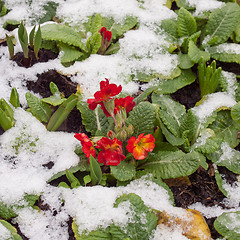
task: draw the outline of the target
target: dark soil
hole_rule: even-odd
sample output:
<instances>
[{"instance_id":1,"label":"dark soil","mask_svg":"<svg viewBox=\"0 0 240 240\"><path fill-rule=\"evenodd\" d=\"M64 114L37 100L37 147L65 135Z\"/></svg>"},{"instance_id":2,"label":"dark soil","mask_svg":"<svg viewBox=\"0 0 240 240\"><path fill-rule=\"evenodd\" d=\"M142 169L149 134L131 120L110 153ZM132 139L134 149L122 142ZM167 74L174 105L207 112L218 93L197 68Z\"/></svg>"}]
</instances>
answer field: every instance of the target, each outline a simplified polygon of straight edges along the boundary
<instances>
[{"instance_id":1,"label":"dark soil","mask_svg":"<svg viewBox=\"0 0 240 240\"><path fill-rule=\"evenodd\" d=\"M40 59L36 59L34 52L30 47L29 49L29 58L24 58L23 52L19 52L14 56L13 61L15 61L18 65L19 66L27 68L30 67L39 62L48 62L49 60L57 58L58 54L51 51L52 50L41 49L39 50L38 57Z\"/></svg>"},{"instance_id":2,"label":"dark soil","mask_svg":"<svg viewBox=\"0 0 240 240\"><path fill-rule=\"evenodd\" d=\"M211 163L209 163L209 168L207 171L200 167L196 172L189 176L188 184L181 183L181 184L173 186L169 185L173 193L175 200L176 207L188 208L192 203L200 202L206 206L213 206L217 205L223 207L220 203L225 196L220 192L215 180L214 173ZM27 88L35 93L39 93L43 97L47 97L51 95L49 85L51 81L56 84L61 92L67 97L76 92L77 85L71 81L68 77L62 75L54 70L49 71L37 76L38 80L35 82L27 81ZM194 83L179 90L175 93L171 94L171 97L182 104L185 105L186 109L190 109L201 99L199 86L197 80ZM80 112L76 109L74 109L62 125L59 130L70 132L86 132L83 125L82 125ZM236 175L223 167L219 167L220 173L224 174L229 183L236 181ZM214 218L210 219L206 219L212 234L213 240L220 236L213 227ZM221 64L222 68L227 70L231 69L235 73L240 74L239 65L237 66L233 64ZM69 240L75 240L75 238L71 226L72 222L72 218L69 218L68 224L69 228ZM62 181L67 181L66 177L64 176L51 182L51 185L57 186ZM35 204L43 211L48 210L48 206L42 204L41 199ZM19 53L14 59L19 65L24 63ZM43 56L43 60L45 58L52 59L51 55L54 59L52 52L48 58L44 50L39 56ZM19 235L21 235L24 240L28 240L25 236L23 236L16 223L14 225L18 230ZM35 63L34 56L33 56L28 67ZM52 168L51 163L45 165L45 167Z\"/></svg>"}]
</instances>

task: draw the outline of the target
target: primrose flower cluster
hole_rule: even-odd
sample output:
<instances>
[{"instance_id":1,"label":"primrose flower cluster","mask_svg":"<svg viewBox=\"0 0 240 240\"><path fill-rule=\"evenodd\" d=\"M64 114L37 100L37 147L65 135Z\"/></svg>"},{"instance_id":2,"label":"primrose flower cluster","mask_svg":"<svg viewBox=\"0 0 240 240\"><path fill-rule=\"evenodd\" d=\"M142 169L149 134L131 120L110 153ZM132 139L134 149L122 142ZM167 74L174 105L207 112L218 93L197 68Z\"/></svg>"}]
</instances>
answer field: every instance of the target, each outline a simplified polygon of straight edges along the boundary
<instances>
[{"instance_id":1,"label":"primrose flower cluster","mask_svg":"<svg viewBox=\"0 0 240 240\"><path fill-rule=\"evenodd\" d=\"M122 85L117 86L116 84L110 84L108 79L104 79L106 80L100 82L100 90L95 93L93 99L88 99L87 101L89 109L94 110L99 105L107 117L111 117L114 121L115 125L114 130L110 130L106 137L97 138L100 140L90 140L86 134L82 133L76 133L74 137L81 142L82 146L82 150L87 158L89 159L91 155L95 158L97 157L98 162L107 165L117 166L120 162L126 158L126 154L131 154L135 160L142 160L146 158L148 153L154 150L155 145L155 141L154 137L150 133L144 136L144 132L137 137L133 136L134 130L132 125L126 126L127 114L132 110L135 105L134 98L130 96L123 98L112 98L118 95L122 90Z\"/></svg>"}]
</instances>

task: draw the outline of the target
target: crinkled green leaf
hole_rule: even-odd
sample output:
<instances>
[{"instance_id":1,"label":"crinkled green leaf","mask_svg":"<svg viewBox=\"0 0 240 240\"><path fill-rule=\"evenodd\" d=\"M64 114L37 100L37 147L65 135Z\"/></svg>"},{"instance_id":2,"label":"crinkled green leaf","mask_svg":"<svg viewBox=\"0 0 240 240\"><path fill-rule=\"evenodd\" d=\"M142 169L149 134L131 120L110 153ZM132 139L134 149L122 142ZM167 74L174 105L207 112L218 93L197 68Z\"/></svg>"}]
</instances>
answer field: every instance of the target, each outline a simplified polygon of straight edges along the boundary
<instances>
[{"instance_id":1,"label":"crinkled green leaf","mask_svg":"<svg viewBox=\"0 0 240 240\"><path fill-rule=\"evenodd\" d=\"M239 124L240 124L240 102L238 102L238 103L234 105L231 109L231 116L233 120Z\"/></svg>"},{"instance_id":2,"label":"crinkled green leaf","mask_svg":"<svg viewBox=\"0 0 240 240\"><path fill-rule=\"evenodd\" d=\"M111 166L111 172L116 179L120 181L127 181L132 179L136 174L136 167L131 164L125 161L121 161L117 166Z\"/></svg>"},{"instance_id":3,"label":"crinkled green leaf","mask_svg":"<svg viewBox=\"0 0 240 240\"><path fill-rule=\"evenodd\" d=\"M77 103L77 107L80 112L81 112L82 122L84 125L87 131L90 132L94 136L97 131L100 132L102 132L102 135L106 135L109 126L109 122L107 118L103 112L100 108L96 108L94 111L89 109L88 104L83 102L78 101L80 102Z\"/></svg>"},{"instance_id":4,"label":"crinkled green leaf","mask_svg":"<svg viewBox=\"0 0 240 240\"><path fill-rule=\"evenodd\" d=\"M213 44L219 44L225 42L231 35L236 28L236 27L239 23L240 15L240 7L235 3L227 3L226 5L221 8L218 8L212 11L206 26L206 34L211 36L210 37L209 41L208 39L208 44L212 45Z\"/></svg>"},{"instance_id":5,"label":"crinkled green leaf","mask_svg":"<svg viewBox=\"0 0 240 240\"><path fill-rule=\"evenodd\" d=\"M133 108L133 110L129 113L129 117L128 117L126 122L128 125L132 125L134 130L134 136L137 136L142 133L148 134L152 134L155 126L156 118L156 111L155 106L148 102L141 102Z\"/></svg>"},{"instance_id":6,"label":"crinkled green leaf","mask_svg":"<svg viewBox=\"0 0 240 240\"><path fill-rule=\"evenodd\" d=\"M240 239L240 211L235 211L237 212L230 212L224 213L218 217L217 218L214 222L214 226L217 231L227 239L230 240L236 240Z\"/></svg>"},{"instance_id":7,"label":"crinkled green leaf","mask_svg":"<svg viewBox=\"0 0 240 240\"><path fill-rule=\"evenodd\" d=\"M180 151L170 152L172 151L163 152L159 151L158 153L149 155L147 162L142 165L141 168L157 177L160 177L164 179L171 178L175 178L183 176L187 176L191 174L197 170L200 165L200 163L202 160L200 156L197 152L193 152L185 154L185 153L179 150Z\"/></svg>"},{"instance_id":8,"label":"crinkled green leaf","mask_svg":"<svg viewBox=\"0 0 240 240\"><path fill-rule=\"evenodd\" d=\"M169 94L173 93L182 88L194 82L196 78L195 74L189 69L187 70L182 70L181 75L175 78L167 80L163 80L159 82L158 88L159 89L154 92L161 94Z\"/></svg>"},{"instance_id":9,"label":"crinkled green leaf","mask_svg":"<svg viewBox=\"0 0 240 240\"><path fill-rule=\"evenodd\" d=\"M110 232L112 236L112 239L117 240L127 239L136 240L143 240L150 239L153 233L153 230L156 228L157 224L157 217L153 211L145 205L142 199L137 195L133 193L129 193L131 194L124 194L118 198L116 200L114 207L118 207L121 203L128 202L130 203L130 209L129 213L131 218L129 223L128 221L126 227L124 227L113 225L110 226Z\"/></svg>"},{"instance_id":10,"label":"crinkled green leaf","mask_svg":"<svg viewBox=\"0 0 240 240\"><path fill-rule=\"evenodd\" d=\"M198 133L199 120L198 119L194 113L193 113L191 109L185 114L183 115L182 116L180 119L181 124L179 129L182 136L183 132L188 131L187 137L190 142L192 142L194 138Z\"/></svg>"},{"instance_id":11,"label":"crinkled green leaf","mask_svg":"<svg viewBox=\"0 0 240 240\"><path fill-rule=\"evenodd\" d=\"M167 36L167 40L172 43L178 43L179 39L177 38L179 38L178 33L178 28L177 21L174 19L163 19L161 23L161 27L164 31Z\"/></svg>"},{"instance_id":12,"label":"crinkled green leaf","mask_svg":"<svg viewBox=\"0 0 240 240\"><path fill-rule=\"evenodd\" d=\"M180 122L179 120L182 115L186 113L185 107L179 103L173 100L170 96L166 95L161 95L153 93L152 96L152 101L155 105L156 104L164 111L174 118L177 122L180 127Z\"/></svg>"},{"instance_id":13,"label":"crinkled green leaf","mask_svg":"<svg viewBox=\"0 0 240 240\"><path fill-rule=\"evenodd\" d=\"M61 51L63 51L63 55L61 57L61 62L65 63L66 62L71 62L76 60L85 55L83 54L85 53L83 53L77 49L77 48L73 46L69 46L68 44L60 43L57 45L59 46Z\"/></svg>"},{"instance_id":14,"label":"crinkled green leaf","mask_svg":"<svg viewBox=\"0 0 240 240\"><path fill-rule=\"evenodd\" d=\"M181 7L179 11L178 12L177 27L178 25L178 33L180 37L189 36L190 36L196 32L197 30L197 26L196 22L194 18L185 8Z\"/></svg>"},{"instance_id":15,"label":"crinkled green leaf","mask_svg":"<svg viewBox=\"0 0 240 240\"><path fill-rule=\"evenodd\" d=\"M225 197L228 197L228 194L226 190L224 189L223 184L223 182L224 184L223 179L217 168L217 167L214 168L215 172L215 176L216 182L220 191L223 193Z\"/></svg>"},{"instance_id":16,"label":"crinkled green leaf","mask_svg":"<svg viewBox=\"0 0 240 240\"><path fill-rule=\"evenodd\" d=\"M234 32L235 34L235 40L238 42L240 42L240 24L238 24Z\"/></svg>"},{"instance_id":17,"label":"crinkled green leaf","mask_svg":"<svg viewBox=\"0 0 240 240\"><path fill-rule=\"evenodd\" d=\"M90 48L91 54L96 54L101 46L102 38L101 34L98 32L94 33L91 37L90 42Z\"/></svg>"},{"instance_id":18,"label":"crinkled green leaf","mask_svg":"<svg viewBox=\"0 0 240 240\"><path fill-rule=\"evenodd\" d=\"M236 49L240 49L240 45L235 43L225 43L214 47L210 47L208 50L211 55L212 58L222 62L235 62L239 64L240 64L240 51L238 52L237 53Z\"/></svg>"},{"instance_id":19,"label":"crinkled green leaf","mask_svg":"<svg viewBox=\"0 0 240 240\"><path fill-rule=\"evenodd\" d=\"M46 24L41 27L42 37L43 39L50 40L58 41L66 44L80 48L82 51L87 52L87 50L85 46L81 40L80 34L69 27L65 25L59 24Z\"/></svg>"},{"instance_id":20,"label":"crinkled green leaf","mask_svg":"<svg viewBox=\"0 0 240 240\"><path fill-rule=\"evenodd\" d=\"M92 34L93 35L99 31L101 29L102 25L102 16L100 14L96 14L92 19L92 23L90 29L90 31Z\"/></svg>"},{"instance_id":21,"label":"crinkled green leaf","mask_svg":"<svg viewBox=\"0 0 240 240\"><path fill-rule=\"evenodd\" d=\"M189 41L188 55L190 58L194 63L198 63L201 58L203 58L205 62L209 60L210 60L210 54L207 52L201 50L195 45L193 41Z\"/></svg>"},{"instance_id":22,"label":"crinkled green leaf","mask_svg":"<svg viewBox=\"0 0 240 240\"><path fill-rule=\"evenodd\" d=\"M6 206L8 205L0 201L0 217L3 219L8 220L17 216L17 215L13 206Z\"/></svg>"},{"instance_id":23,"label":"crinkled green leaf","mask_svg":"<svg viewBox=\"0 0 240 240\"><path fill-rule=\"evenodd\" d=\"M178 137L171 133L167 128L162 122L160 119L159 124L161 128L162 132L166 138L168 142L174 146L178 146L182 145L185 141L185 139L181 137Z\"/></svg>"},{"instance_id":24,"label":"crinkled green leaf","mask_svg":"<svg viewBox=\"0 0 240 240\"><path fill-rule=\"evenodd\" d=\"M56 94L52 96L49 96L51 97L41 99L42 101L51 105L56 106L60 105L67 99L65 98L64 98L57 94Z\"/></svg>"},{"instance_id":25,"label":"crinkled green leaf","mask_svg":"<svg viewBox=\"0 0 240 240\"><path fill-rule=\"evenodd\" d=\"M31 113L38 119L42 122L42 121L47 123L49 120L51 116L52 110L49 105L41 101L42 100L36 97L32 94L29 92L27 92L25 96L29 107L30 107Z\"/></svg>"},{"instance_id":26,"label":"crinkled green leaf","mask_svg":"<svg viewBox=\"0 0 240 240\"><path fill-rule=\"evenodd\" d=\"M217 113L217 117L215 121L210 125L209 126L215 133L217 138L223 139L222 140L223 142L227 142L230 146L234 148L235 147L239 144L240 140L237 137L237 135L240 129L240 125L234 121L231 117L231 115L230 111L226 110L225 111L221 111Z\"/></svg>"},{"instance_id":27,"label":"crinkled green leaf","mask_svg":"<svg viewBox=\"0 0 240 240\"><path fill-rule=\"evenodd\" d=\"M159 109L158 114L158 115L165 126L174 136L179 137L180 137L179 125L179 121L178 123L177 119L170 115L165 110Z\"/></svg>"},{"instance_id":28,"label":"crinkled green leaf","mask_svg":"<svg viewBox=\"0 0 240 240\"><path fill-rule=\"evenodd\" d=\"M240 156L240 152L232 148L225 142L221 146L217 151L212 154L208 155L208 158L216 164L216 165L225 167L231 171L237 174L240 174L240 161L239 163Z\"/></svg>"}]
</instances>

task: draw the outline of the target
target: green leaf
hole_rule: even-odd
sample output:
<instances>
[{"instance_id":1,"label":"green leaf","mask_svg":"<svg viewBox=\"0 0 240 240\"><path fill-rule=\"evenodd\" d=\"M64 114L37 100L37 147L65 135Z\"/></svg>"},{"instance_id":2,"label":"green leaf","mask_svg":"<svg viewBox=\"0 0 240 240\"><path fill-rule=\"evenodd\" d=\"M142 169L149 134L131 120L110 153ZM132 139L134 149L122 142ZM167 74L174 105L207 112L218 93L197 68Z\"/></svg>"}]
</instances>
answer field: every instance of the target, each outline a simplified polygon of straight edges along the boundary
<instances>
[{"instance_id":1,"label":"green leaf","mask_svg":"<svg viewBox=\"0 0 240 240\"><path fill-rule=\"evenodd\" d=\"M167 35L167 40L172 43L178 43L179 39L177 38L179 38L178 33L178 28L177 21L174 19L163 19L161 23L161 27Z\"/></svg>"},{"instance_id":2,"label":"green leaf","mask_svg":"<svg viewBox=\"0 0 240 240\"><path fill-rule=\"evenodd\" d=\"M111 166L111 172L116 179L120 181L126 181L130 180L136 175L136 171L135 166L131 165L133 164L128 163L125 161L121 161L119 165L115 166Z\"/></svg>"},{"instance_id":3,"label":"green leaf","mask_svg":"<svg viewBox=\"0 0 240 240\"><path fill-rule=\"evenodd\" d=\"M238 24L234 32L235 34L235 38L236 42L240 42L240 25Z\"/></svg>"},{"instance_id":4,"label":"green leaf","mask_svg":"<svg viewBox=\"0 0 240 240\"><path fill-rule=\"evenodd\" d=\"M192 69L188 69L186 70L182 70L181 75L173 79L165 80L160 81L158 86L158 90L154 91L155 92L161 94L169 94L173 93L182 88L194 82L196 78L195 74L190 70Z\"/></svg>"},{"instance_id":5,"label":"green leaf","mask_svg":"<svg viewBox=\"0 0 240 240\"><path fill-rule=\"evenodd\" d=\"M54 113L51 117L48 123L47 128L50 131L54 131L58 129L66 118L67 118L70 113L74 108L76 105L78 100L78 96L74 94L72 94L68 99L64 101Z\"/></svg>"},{"instance_id":6,"label":"green leaf","mask_svg":"<svg viewBox=\"0 0 240 240\"><path fill-rule=\"evenodd\" d=\"M210 37L209 41L208 39L208 44L212 45L215 44L219 44L225 42L231 35L236 28L236 27L239 23L240 15L240 10L239 6L235 3L227 3L226 5L221 8L220 8L213 10L210 16L206 26L206 34L211 36Z\"/></svg>"},{"instance_id":7,"label":"green leaf","mask_svg":"<svg viewBox=\"0 0 240 240\"><path fill-rule=\"evenodd\" d=\"M199 121L195 114L193 113L191 109L185 114L183 115L182 116L180 119L181 124L179 129L181 134L181 135L186 131L188 131L187 137L190 142L192 142L197 134L198 134Z\"/></svg>"},{"instance_id":8,"label":"green leaf","mask_svg":"<svg viewBox=\"0 0 240 240\"><path fill-rule=\"evenodd\" d=\"M0 217L3 219L8 220L17 216L16 211L15 213L15 208L13 206L9 206L6 204L0 201Z\"/></svg>"},{"instance_id":9,"label":"green leaf","mask_svg":"<svg viewBox=\"0 0 240 240\"><path fill-rule=\"evenodd\" d=\"M0 224L2 224L5 228L9 230L11 235L11 239L16 240L22 240L22 237L21 239L20 235L17 234L17 232L16 228L11 225L11 224L6 221L0 219Z\"/></svg>"},{"instance_id":10,"label":"green leaf","mask_svg":"<svg viewBox=\"0 0 240 240\"><path fill-rule=\"evenodd\" d=\"M24 54L24 58L28 58L28 51L29 53L28 44L28 36L27 31L24 25L23 26L23 22L21 22L21 23L18 30L18 36L22 49Z\"/></svg>"},{"instance_id":11,"label":"green leaf","mask_svg":"<svg viewBox=\"0 0 240 240\"><path fill-rule=\"evenodd\" d=\"M152 86L150 87L145 90L139 95L135 98L134 99L133 101L137 104L140 104L138 103L142 102L147 99L147 98L153 91L158 89L160 87L156 86Z\"/></svg>"},{"instance_id":12,"label":"green leaf","mask_svg":"<svg viewBox=\"0 0 240 240\"><path fill-rule=\"evenodd\" d=\"M236 49L240 49L240 45L239 44L231 43L225 43L217 46L211 47L208 50L211 55L211 57L219 61L224 62L235 62L239 64L240 64L240 51Z\"/></svg>"},{"instance_id":13,"label":"green leaf","mask_svg":"<svg viewBox=\"0 0 240 240\"><path fill-rule=\"evenodd\" d=\"M96 14L92 19L92 23L91 26L90 31L92 34L93 35L96 33L98 33L102 26L102 16L100 14Z\"/></svg>"},{"instance_id":14,"label":"green leaf","mask_svg":"<svg viewBox=\"0 0 240 240\"><path fill-rule=\"evenodd\" d=\"M222 177L217 168L217 167L214 168L215 172L215 176L216 182L220 191L223 193L225 197L228 197L228 193L227 192L224 188L223 185L223 181Z\"/></svg>"},{"instance_id":15,"label":"green leaf","mask_svg":"<svg viewBox=\"0 0 240 240\"><path fill-rule=\"evenodd\" d=\"M240 158L240 152L232 148L226 143L226 142L222 144L220 149L211 155L209 156L208 154L208 158L216 164L216 165L225 167L231 171L237 174L240 174L240 164L239 160Z\"/></svg>"},{"instance_id":16,"label":"green leaf","mask_svg":"<svg viewBox=\"0 0 240 240\"><path fill-rule=\"evenodd\" d=\"M217 117L215 121L210 125L209 126L215 133L217 138L220 138L223 142L227 142L230 146L234 148L235 147L239 144L240 140L237 137L237 135L240 129L240 125L234 121L231 117L231 112L227 110L223 111L221 111L217 113Z\"/></svg>"},{"instance_id":17,"label":"green leaf","mask_svg":"<svg viewBox=\"0 0 240 240\"><path fill-rule=\"evenodd\" d=\"M188 55L190 58L194 63L198 63L201 58L203 58L204 61L206 61L210 60L210 54L207 52L201 50L195 45L193 41L189 41L189 44Z\"/></svg>"},{"instance_id":18,"label":"green leaf","mask_svg":"<svg viewBox=\"0 0 240 240\"><path fill-rule=\"evenodd\" d=\"M88 132L91 132L92 135L95 136L96 132L102 132L104 136L105 135L107 134L107 129L108 131L109 124L108 120L106 116L100 108L96 108L94 111L89 109L88 104L84 102L78 101L77 105L77 109L81 112L82 122Z\"/></svg>"},{"instance_id":19,"label":"green leaf","mask_svg":"<svg viewBox=\"0 0 240 240\"><path fill-rule=\"evenodd\" d=\"M78 171L87 171L90 169L86 167L85 169L82 164L83 160L81 160L77 166L75 166L71 167L67 170L72 173L76 173ZM62 176L66 174L66 170L62 171L61 171L53 175L47 182L48 183L49 183L54 180L61 177ZM86 160L86 164L88 164L89 165L87 161Z\"/></svg>"},{"instance_id":20,"label":"green leaf","mask_svg":"<svg viewBox=\"0 0 240 240\"><path fill-rule=\"evenodd\" d=\"M160 119L159 122L162 132L166 138L168 142L174 146L178 146L182 145L185 141L183 138L179 137L176 136L172 134L162 122Z\"/></svg>"},{"instance_id":21,"label":"green leaf","mask_svg":"<svg viewBox=\"0 0 240 240\"><path fill-rule=\"evenodd\" d=\"M133 28L137 25L137 18L135 17L129 16L124 20L123 24L117 23L111 18L107 18L103 17L102 20L102 25L108 29L106 30L111 30L112 34L112 38L113 42L115 40L124 34L124 33Z\"/></svg>"},{"instance_id":22,"label":"green leaf","mask_svg":"<svg viewBox=\"0 0 240 240\"><path fill-rule=\"evenodd\" d=\"M48 1L43 7L45 11L45 14L40 18L39 23L41 24L48 21L51 21L56 14L56 10L59 5L60 4L53 2L55 1Z\"/></svg>"},{"instance_id":23,"label":"green leaf","mask_svg":"<svg viewBox=\"0 0 240 240\"><path fill-rule=\"evenodd\" d=\"M16 20L12 19L8 19L4 22L3 27L5 30L10 29L14 30L15 29L20 25L20 22Z\"/></svg>"},{"instance_id":24,"label":"green leaf","mask_svg":"<svg viewBox=\"0 0 240 240\"><path fill-rule=\"evenodd\" d=\"M41 27L42 37L44 39L49 40L53 40L57 41L73 46L80 48L83 52L87 52L87 50L85 46L81 40L80 34L69 27L65 25L59 24L46 24Z\"/></svg>"},{"instance_id":25,"label":"green leaf","mask_svg":"<svg viewBox=\"0 0 240 240\"><path fill-rule=\"evenodd\" d=\"M175 118L169 114L165 110L159 109L158 114L158 115L160 118L162 122L165 126L174 136L179 137L180 137L180 134L179 123L176 118Z\"/></svg>"},{"instance_id":26,"label":"green leaf","mask_svg":"<svg viewBox=\"0 0 240 240\"><path fill-rule=\"evenodd\" d=\"M29 43L31 48L35 47L34 46L34 33L35 35L36 24L32 29L29 35Z\"/></svg>"},{"instance_id":27,"label":"green leaf","mask_svg":"<svg viewBox=\"0 0 240 240\"><path fill-rule=\"evenodd\" d=\"M118 52L120 48L120 46L119 42L115 42L117 43L113 43L109 46L104 54L105 55L109 55L114 54Z\"/></svg>"},{"instance_id":28,"label":"green leaf","mask_svg":"<svg viewBox=\"0 0 240 240\"><path fill-rule=\"evenodd\" d=\"M240 124L240 102L238 102L238 103L234 105L231 109L231 116L233 120L239 124Z\"/></svg>"},{"instance_id":29,"label":"green leaf","mask_svg":"<svg viewBox=\"0 0 240 240\"><path fill-rule=\"evenodd\" d=\"M38 53L41 47L42 39L41 31L40 26L39 24L39 27L35 35L34 42L34 51L36 59L38 59Z\"/></svg>"},{"instance_id":30,"label":"green leaf","mask_svg":"<svg viewBox=\"0 0 240 240\"><path fill-rule=\"evenodd\" d=\"M0 108L0 125L3 129L5 131L9 129L14 125L14 121L5 113L1 107Z\"/></svg>"},{"instance_id":31,"label":"green leaf","mask_svg":"<svg viewBox=\"0 0 240 240\"><path fill-rule=\"evenodd\" d=\"M191 59L188 54L182 54L180 51L178 55L179 63L179 67L182 69L187 69L191 68L194 64L194 63Z\"/></svg>"},{"instance_id":32,"label":"green leaf","mask_svg":"<svg viewBox=\"0 0 240 240\"><path fill-rule=\"evenodd\" d=\"M11 91L10 100L10 102L15 108L20 107L19 95L16 88L14 86Z\"/></svg>"},{"instance_id":33,"label":"green leaf","mask_svg":"<svg viewBox=\"0 0 240 240\"><path fill-rule=\"evenodd\" d=\"M6 34L6 40L7 44L10 57L10 59L13 59L14 57L14 45L11 37Z\"/></svg>"},{"instance_id":34,"label":"green leaf","mask_svg":"<svg viewBox=\"0 0 240 240\"><path fill-rule=\"evenodd\" d=\"M133 108L133 109L129 114L129 116L126 121L127 125L132 125L134 130L134 136L137 136L142 133L148 134L152 134L155 126L156 116L156 111L155 106L148 102L141 102Z\"/></svg>"},{"instance_id":35,"label":"green leaf","mask_svg":"<svg viewBox=\"0 0 240 240\"><path fill-rule=\"evenodd\" d=\"M51 97L41 99L43 103L44 102L47 103L51 105L56 106L61 105L66 99L67 98L62 98L60 95L56 94L57 95L49 96Z\"/></svg>"},{"instance_id":36,"label":"green leaf","mask_svg":"<svg viewBox=\"0 0 240 240\"><path fill-rule=\"evenodd\" d=\"M227 239L230 240L238 240L240 237L240 211L235 211L237 212L230 212L224 213L218 217L217 218L214 222L214 226L217 231Z\"/></svg>"},{"instance_id":37,"label":"green leaf","mask_svg":"<svg viewBox=\"0 0 240 240\"><path fill-rule=\"evenodd\" d=\"M109 232L109 228L104 229L106 230L100 229L91 231L90 233L84 234L84 233L80 235L78 231L78 227L75 221L76 220L73 220L72 227L74 234L74 238L75 236L76 240L111 240L111 234Z\"/></svg>"},{"instance_id":38,"label":"green leaf","mask_svg":"<svg viewBox=\"0 0 240 240\"><path fill-rule=\"evenodd\" d=\"M67 169L66 170L66 176L71 185L71 188L75 188L81 186L80 182L79 181L74 175L72 172Z\"/></svg>"},{"instance_id":39,"label":"green leaf","mask_svg":"<svg viewBox=\"0 0 240 240\"><path fill-rule=\"evenodd\" d=\"M165 95L161 95L153 93L152 96L152 101L155 105L156 104L164 111L174 118L178 124L179 127L180 125L180 120L179 120L182 115L186 113L185 106L184 106L179 103L175 101L169 96Z\"/></svg>"},{"instance_id":40,"label":"green leaf","mask_svg":"<svg viewBox=\"0 0 240 240\"><path fill-rule=\"evenodd\" d=\"M127 194L129 195L124 194L118 198L116 200L114 207L118 207L121 203L125 202L129 202L130 204L130 209L129 213L131 217L131 218L126 227L122 227L113 225L110 226L110 231L109 231L112 235L112 239L122 239L141 240L150 239L152 235L153 230L156 228L157 224L157 217L150 208L147 207L139 196L133 193Z\"/></svg>"},{"instance_id":41,"label":"green leaf","mask_svg":"<svg viewBox=\"0 0 240 240\"><path fill-rule=\"evenodd\" d=\"M98 162L96 160L91 154L89 159L90 161L90 175L92 180L92 184L95 185L100 183L102 178L102 171L100 167Z\"/></svg>"},{"instance_id":42,"label":"green leaf","mask_svg":"<svg viewBox=\"0 0 240 240\"><path fill-rule=\"evenodd\" d=\"M62 63L66 63L74 61L78 59L83 56L84 56L84 53L83 53L77 49L77 48L73 46L69 46L68 44L60 43L57 45L61 48L60 49L63 53L63 55L61 57L61 61Z\"/></svg>"},{"instance_id":43,"label":"green leaf","mask_svg":"<svg viewBox=\"0 0 240 240\"><path fill-rule=\"evenodd\" d=\"M144 170L150 173L154 176L159 178L160 177L164 179L171 178L175 178L183 176L187 176L191 174L197 170L202 160L200 156L197 152L193 152L185 154L185 153L179 150L179 151L170 152L168 151L164 152L160 151L156 154L152 154L148 157L147 162L140 166L144 169Z\"/></svg>"},{"instance_id":44,"label":"green leaf","mask_svg":"<svg viewBox=\"0 0 240 240\"><path fill-rule=\"evenodd\" d=\"M57 86L54 82L50 82L50 86L49 84L50 90L52 94L53 95L57 93L58 94L60 94L60 92Z\"/></svg>"},{"instance_id":45,"label":"green leaf","mask_svg":"<svg viewBox=\"0 0 240 240\"><path fill-rule=\"evenodd\" d=\"M178 33L180 37L189 36L190 36L196 32L197 30L197 25L195 20L193 16L185 9L181 7L179 11L178 12L177 27L178 25Z\"/></svg>"},{"instance_id":46,"label":"green leaf","mask_svg":"<svg viewBox=\"0 0 240 240\"><path fill-rule=\"evenodd\" d=\"M28 105L30 108L32 114L38 119L42 122L48 122L50 118L52 111L52 110L49 105L41 101L42 100L36 97L32 94L29 92L28 91L25 95Z\"/></svg>"},{"instance_id":47,"label":"green leaf","mask_svg":"<svg viewBox=\"0 0 240 240\"><path fill-rule=\"evenodd\" d=\"M101 34L98 32L94 33L91 37L90 42L90 48L91 54L96 54L101 46L102 38Z\"/></svg>"}]
</instances>

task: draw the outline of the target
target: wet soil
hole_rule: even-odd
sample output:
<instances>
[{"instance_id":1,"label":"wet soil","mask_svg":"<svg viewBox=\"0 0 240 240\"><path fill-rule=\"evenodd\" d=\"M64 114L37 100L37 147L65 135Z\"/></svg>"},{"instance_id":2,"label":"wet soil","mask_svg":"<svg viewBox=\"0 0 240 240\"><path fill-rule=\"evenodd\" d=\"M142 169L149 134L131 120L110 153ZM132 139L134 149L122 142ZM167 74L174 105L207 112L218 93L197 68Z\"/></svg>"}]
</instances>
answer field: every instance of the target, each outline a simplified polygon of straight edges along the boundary
<instances>
[{"instance_id":1,"label":"wet soil","mask_svg":"<svg viewBox=\"0 0 240 240\"><path fill-rule=\"evenodd\" d=\"M206 206L213 206L217 205L223 207L226 207L220 204L224 197L224 195L219 190L214 175L214 171L212 171L212 166L209 161L209 168L207 171L200 167L197 171L188 177L188 184L183 183L172 186L169 184L174 196L176 206L179 207L188 208L192 203L200 202ZM64 76L54 70L49 71L38 75L38 79L36 82L28 81L27 84L27 88L35 93L39 93L43 97L47 97L51 95L49 87L50 81L54 82L62 93L67 97L76 92L77 85L70 80L67 76ZM171 95L174 100L179 102L184 105L187 109L191 108L201 99L199 86L197 80L194 83L179 90ZM86 132L83 125L82 125L80 112L76 109L74 109L59 129L60 130L74 133L75 132ZM229 183L236 181L236 175L223 167L219 167L219 172L225 175L226 178ZM216 218L206 219L210 229L213 239L217 239L220 235L216 231L213 226L214 219ZM219 63L223 69L229 70L230 66L233 72L239 74L239 66ZM71 227L72 219L70 216L68 223L69 240L75 240L75 238ZM57 186L62 181L66 181L65 175L62 177L53 181L52 184ZM36 204L43 211L48 210L48 206L43 205L40 199ZM24 65L19 53L14 59L19 65L23 64ZM17 225L18 224L13 224L18 230L19 235L25 240L27 240L26 236L23 235ZM36 59L30 61L29 68L35 61ZM46 58L45 53L40 53L41 56L45 56L42 59ZM51 53L48 59L51 59ZM51 167L50 165L45 167ZM34 59L33 55L32 59Z\"/></svg>"}]
</instances>

